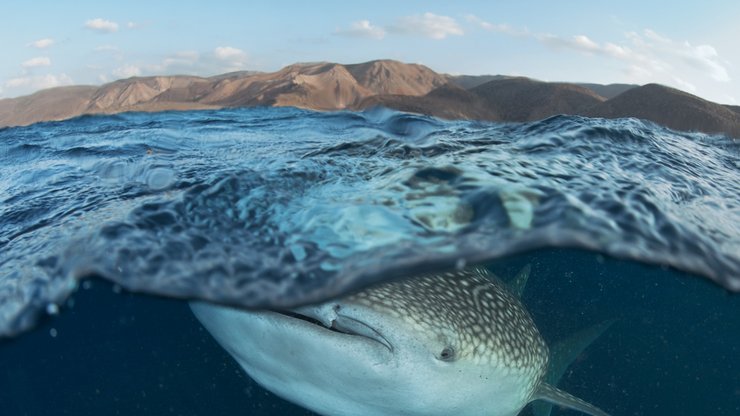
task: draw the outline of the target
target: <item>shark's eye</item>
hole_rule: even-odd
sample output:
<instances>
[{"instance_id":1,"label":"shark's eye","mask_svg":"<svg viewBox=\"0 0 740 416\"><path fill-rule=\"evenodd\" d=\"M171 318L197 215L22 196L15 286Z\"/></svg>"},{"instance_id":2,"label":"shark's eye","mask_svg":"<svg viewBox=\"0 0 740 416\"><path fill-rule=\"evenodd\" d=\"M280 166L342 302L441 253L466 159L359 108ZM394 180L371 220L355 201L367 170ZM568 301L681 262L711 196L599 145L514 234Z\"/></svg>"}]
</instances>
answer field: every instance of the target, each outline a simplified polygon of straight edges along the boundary
<instances>
[{"instance_id":1,"label":"shark's eye","mask_svg":"<svg viewBox=\"0 0 740 416\"><path fill-rule=\"evenodd\" d=\"M444 361L453 361L455 358L455 352L453 348L448 346L444 348L440 354L439 358Z\"/></svg>"}]
</instances>

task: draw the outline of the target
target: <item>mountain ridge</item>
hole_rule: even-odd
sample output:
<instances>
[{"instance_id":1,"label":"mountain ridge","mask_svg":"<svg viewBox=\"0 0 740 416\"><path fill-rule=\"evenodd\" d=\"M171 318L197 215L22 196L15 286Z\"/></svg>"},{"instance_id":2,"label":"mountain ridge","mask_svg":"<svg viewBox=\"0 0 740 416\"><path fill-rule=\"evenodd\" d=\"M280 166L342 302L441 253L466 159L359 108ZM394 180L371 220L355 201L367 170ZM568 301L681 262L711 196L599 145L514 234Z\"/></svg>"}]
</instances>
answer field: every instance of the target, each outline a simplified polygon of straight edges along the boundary
<instances>
[{"instance_id":1,"label":"mountain ridge","mask_svg":"<svg viewBox=\"0 0 740 416\"><path fill-rule=\"evenodd\" d=\"M546 82L524 77L497 75L448 75L438 73L423 65L404 63L392 60L375 60L362 63L345 65L331 62L295 63L274 72L241 71L208 77L184 75L137 77L119 80L99 86L73 86L52 88L21 97L0 100L0 127L26 125L41 121L62 120L85 114L111 114L128 111L190 110L258 106L292 106L323 111L344 110L359 110L375 106L381 106L451 119L471 119L497 121L532 121L560 114L610 118L637 117L679 130L721 133L740 138L740 107L716 104L679 90L656 84L647 85Z\"/></svg>"}]
</instances>

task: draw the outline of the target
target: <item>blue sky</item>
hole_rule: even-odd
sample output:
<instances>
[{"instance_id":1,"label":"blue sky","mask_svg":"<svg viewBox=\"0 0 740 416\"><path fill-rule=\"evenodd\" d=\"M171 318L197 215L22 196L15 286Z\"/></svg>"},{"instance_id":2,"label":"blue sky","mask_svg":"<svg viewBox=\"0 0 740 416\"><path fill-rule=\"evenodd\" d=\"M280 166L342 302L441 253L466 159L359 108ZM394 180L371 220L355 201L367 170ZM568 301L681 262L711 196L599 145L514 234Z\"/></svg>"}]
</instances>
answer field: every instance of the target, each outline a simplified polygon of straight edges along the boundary
<instances>
[{"instance_id":1,"label":"blue sky","mask_svg":"<svg viewBox=\"0 0 740 416\"><path fill-rule=\"evenodd\" d=\"M0 36L4 56L0 64L0 97L15 97L53 86L76 84L99 84L135 75L190 74L207 76L237 70L273 71L293 62L320 61L354 63L383 58L424 64L439 72L458 74L498 74L521 75L549 81L618 82L642 84L652 82L666 84L721 103L740 104L740 23L740 3L735 0L694 2L690 4L673 1L465 1L317 1L144 1L132 0L109 3L101 1L13 1L4 5Z\"/></svg>"}]
</instances>

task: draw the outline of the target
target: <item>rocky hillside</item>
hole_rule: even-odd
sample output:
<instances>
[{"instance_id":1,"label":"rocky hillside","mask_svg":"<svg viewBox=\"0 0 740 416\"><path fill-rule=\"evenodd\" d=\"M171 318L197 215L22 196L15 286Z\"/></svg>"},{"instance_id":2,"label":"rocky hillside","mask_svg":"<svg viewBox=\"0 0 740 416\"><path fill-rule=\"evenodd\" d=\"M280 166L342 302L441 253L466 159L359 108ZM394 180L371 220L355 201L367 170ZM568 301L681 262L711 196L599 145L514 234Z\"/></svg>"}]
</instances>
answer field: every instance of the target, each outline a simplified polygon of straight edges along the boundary
<instances>
[{"instance_id":1,"label":"rocky hillside","mask_svg":"<svg viewBox=\"0 0 740 416\"><path fill-rule=\"evenodd\" d=\"M559 114L567 114L597 117L640 117L675 129L727 134L740 138L740 110L736 107L719 105L678 90L653 84L640 87L626 84L599 85L592 84L550 83L521 77L495 76L454 76L439 74L422 65L408 64L390 60L378 60L359 64L345 65L327 62L294 64L271 73L241 71L208 78L189 76L136 77L120 80L100 86L81 86L54 88L23 97L0 100L0 126L25 125L40 121L65 119L85 114L259 106L292 106L320 110L363 109L375 106L382 106L446 118L509 121L532 121Z\"/></svg>"}]
</instances>

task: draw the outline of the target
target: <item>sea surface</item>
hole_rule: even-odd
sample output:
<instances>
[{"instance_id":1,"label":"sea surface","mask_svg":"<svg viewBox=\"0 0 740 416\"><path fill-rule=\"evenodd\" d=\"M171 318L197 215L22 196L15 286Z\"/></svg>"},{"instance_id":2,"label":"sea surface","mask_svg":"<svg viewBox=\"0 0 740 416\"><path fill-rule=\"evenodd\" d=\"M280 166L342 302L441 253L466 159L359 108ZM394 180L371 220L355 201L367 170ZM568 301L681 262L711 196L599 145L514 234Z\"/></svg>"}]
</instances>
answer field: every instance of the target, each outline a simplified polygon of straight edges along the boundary
<instances>
[{"instance_id":1,"label":"sea surface","mask_svg":"<svg viewBox=\"0 0 740 416\"><path fill-rule=\"evenodd\" d=\"M529 124L450 121L380 109L363 112L312 112L288 107L149 113L92 116L0 130L0 415L201 414L245 415L310 414L262 390L249 379L192 316L184 299L200 299L249 308L289 307L335 297L372 284L425 272L483 264L505 280L529 263L533 268L523 301L549 344L593 324L614 319L614 324L569 369L559 386L616 415L740 415L740 191L740 143L733 138L672 131L637 119L610 120L560 116Z\"/></svg>"}]
</instances>

